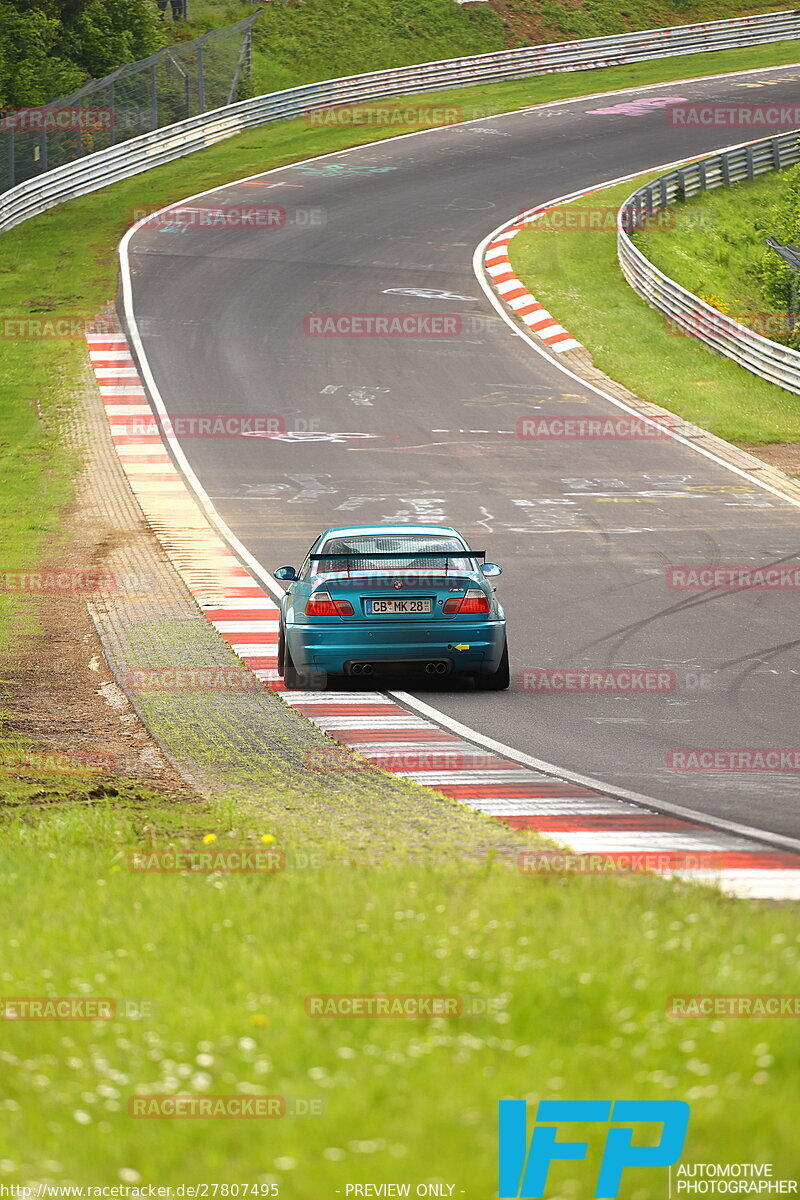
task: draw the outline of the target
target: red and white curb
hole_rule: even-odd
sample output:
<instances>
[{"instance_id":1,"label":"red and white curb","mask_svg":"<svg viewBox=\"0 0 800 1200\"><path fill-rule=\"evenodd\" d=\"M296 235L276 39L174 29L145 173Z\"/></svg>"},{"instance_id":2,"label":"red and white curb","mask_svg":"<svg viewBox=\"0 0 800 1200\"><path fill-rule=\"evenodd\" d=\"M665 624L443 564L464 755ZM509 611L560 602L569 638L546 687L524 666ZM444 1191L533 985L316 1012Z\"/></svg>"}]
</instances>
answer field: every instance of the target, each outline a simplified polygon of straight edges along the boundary
<instances>
[{"instance_id":1,"label":"red and white curb","mask_svg":"<svg viewBox=\"0 0 800 1200\"><path fill-rule=\"evenodd\" d=\"M484 255L484 268L499 296L533 332L553 350L559 353L581 348L581 343L553 318L544 306L538 302L525 285L517 278L510 264L508 249L509 244L518 233L550 209L543 208L526 215L519 223L505 229L488 243Z\"/></svg>"},{"instance_id":2,"label":"red and white curb","mask_svg":"<svg viewBox=\"0 0 800 1200\"><path fill-rule=\"evenodd\" d=\"M532 829L582 855L595 855L619 863L620 856L658 856L664 873L717 884L730 894L751 898L800 899L800 856L764 845L743 836L654 811L520 764L480 746L409 709L381 692L286 691L277 671L279 611L274 600L213 529L172 460L163 441L124 334L88 334L89 351L117 451L132 490L158 540L209 621L255 675L332 739L330 757L310 758L309 771L347 769L335 746L338 742L381 768L436 790L473 809L496 817L517 829ZM714 856L714 868L686 870L686 856Z\"/></svg>"}]
</instances>

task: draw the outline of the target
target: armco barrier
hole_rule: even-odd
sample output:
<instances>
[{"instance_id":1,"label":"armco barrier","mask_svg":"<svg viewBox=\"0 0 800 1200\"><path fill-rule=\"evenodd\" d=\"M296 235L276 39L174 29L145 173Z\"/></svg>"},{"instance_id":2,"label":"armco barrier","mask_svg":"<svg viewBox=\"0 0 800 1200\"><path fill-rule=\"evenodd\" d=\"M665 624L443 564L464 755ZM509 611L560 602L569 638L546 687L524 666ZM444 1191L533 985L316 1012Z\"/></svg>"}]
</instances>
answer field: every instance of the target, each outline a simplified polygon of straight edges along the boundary
<instances>
[{"instance_id":1,"label":"armco barrier","mask_svg":"<svg viewBox=\"0 0 800 1200\"><path fill-rule=\"evenodd\" d=\"M674 203L707 190L756 177L800 162L800 130L734 148L662 175L638 190L625 201L618 213L618 257L623 274L630 285L647 303L665 314L675 327L768 381L800 395L800 353L762 336L715 309L657 269L633 243L631 235L643 220Z\"/></svg>"},{"instance_id":2,"label":"armco barrier","mask_svg":"<svg viewBox=\"0 0 800 1200\"><path fill-rule=\"evenodd\" d=\"M62 202L196 151L241 131L289 117L296 117L314 108L359 103L376 98L405 95L563 71L585 70L648 60L794 39L800 36L800 11L787 11L728 20L533 47L417 65L312 84L242 101L149 133L45 173L13 188L0 195L0 230L8 229Z\"/></svg>"}]
</instances>

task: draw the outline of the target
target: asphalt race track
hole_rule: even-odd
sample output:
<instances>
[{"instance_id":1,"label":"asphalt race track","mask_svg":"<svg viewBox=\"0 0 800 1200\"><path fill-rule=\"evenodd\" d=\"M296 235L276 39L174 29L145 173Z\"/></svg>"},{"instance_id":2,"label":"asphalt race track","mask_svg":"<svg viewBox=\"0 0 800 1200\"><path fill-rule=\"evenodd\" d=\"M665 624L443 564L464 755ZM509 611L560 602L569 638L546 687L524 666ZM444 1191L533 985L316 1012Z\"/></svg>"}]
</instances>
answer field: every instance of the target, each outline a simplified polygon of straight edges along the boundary
<instances>
[{"instance_id":1,"label":"asphalt race track","mask_svg":"<svg viewBox=\"0 0 800 1200\"><path fill-rule=\"evenodd\" d=\"M291 167L205 195L201 206L282 205L288 218L283 228L209 228L158 221L142 227L130 242L134 310L147 359L169 414L275 414L285 422L288 437L180 438L183 451L223 520L265 567L299 562L313 537L327 525L427 521L456 525L505 570L498 586L509 620L512 690L489 695L451 684L415 693L445 714L521 752L648 796L785 835L800 835L797 774L695 773L668 770L667 753L677 747L797 747L799 658L796 591L680 592L666 586L669 565L798 564L800 510L675 441L530 441L515 436L520 416L620 415L612 405L567 377L515 334L488 303L472 269L474 247L514 213L590 185L772 132L671 127L662 108L591 112L658 96L702 101L796 103L800 68L784 68L568 102L403 138ZM546 695L524 691L519 674L532 667L629 666L673 669L677 686L669 693L629 696ZM309 337L304 318L313 313L447 313L464 318L459 337ZM747 404L748 376L742 371L742 403Z\"/></svg>"}]
</instances>

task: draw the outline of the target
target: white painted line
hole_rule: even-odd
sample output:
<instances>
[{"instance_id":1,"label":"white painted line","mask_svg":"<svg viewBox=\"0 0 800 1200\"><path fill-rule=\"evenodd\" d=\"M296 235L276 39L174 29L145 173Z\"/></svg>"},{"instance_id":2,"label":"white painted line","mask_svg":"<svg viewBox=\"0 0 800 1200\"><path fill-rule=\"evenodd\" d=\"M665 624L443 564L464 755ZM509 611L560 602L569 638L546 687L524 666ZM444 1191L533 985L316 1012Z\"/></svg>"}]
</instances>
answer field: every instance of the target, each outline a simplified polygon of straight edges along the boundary
<instances>
[{"instance_id":1,"label":"white painted line","mask_svg":"<svg viewBox=\"0 0 800 1200\"><path fill-rule=\"evenodd\" d=\"M515 769L506 770L501 768L492 769L472 770L467 768L454 770L403 770L395 773L415 780L428 786L438 786L442 784L448 784L452 786L462 786L492 784L501 789L504 785L528 783L532 786L540 786L543 781L542 777L536 776L530 771Z\"/></svg>"},{"instance_id":2,"label":"white painted line","mask_svg":"<svg viewBox=\"0 0 800 1200\"><path fill-rule=\"evenodd\" d=\"M105 405L106 416L110 418L117 417L135 417L139 418L144 416L152 418L152 412L148 404L144 403L143 404ZM119 426L120 431L130 431L129 426Z\"/></svg>"},{"instance_id":3,"label":"white painted line","mask_svg":"<svg viewBox=\"0 0 800 1200\"><path fill-rule=\"evenodd\" d=\"M270 643L236 644L230 644L233 651L243 658L259 658L272 656L276 657L276 653L277 647L275 641Z\"/></svg>"},{"instance_id":4,"label":"white painted line","mask_svg":"<svg viewBox=\"0 0 800 1200\"><path fill-rule=\"evenodd\" d=\"M508 817L515 816L560 816L617 815L625 813L641 815L642 810L620 801L608 800L603 797L595 799L568 798L558 799L525 799L497 797L498 798L463 798L461 802L488 814Z\"/></svg>"},{"instance_id":5,"label":"white painted line","mask_svg":"<svg viewBox=\"0 0 800 1200\"><path fill-rule=\"evenodd\" d=\"M279 621L277 615L275 619L253 620L248 621L226 620L217 620L212 617L211 622L220 633L227 634L250 632L256 633L263 632L274 632L278 630Z\"/></svg>"},{"instance_id":6,"label":"white painted line","mask_svg":"<svg viewBox=\"0 0 800 1200\"><path fill-rule=\"evenodd\" d=\"M628 830L601 831L563 830L548 829L547 834L552 839L567 839L572 849L579 853L618 853L658 851L663 852L672 850L711 853L752 850L752 843L713 831L693 833L688 825L686 831Z\"/></svg>"},{"instance_id":7,"label":"white painted line","mask_svg":"<svg viewBox=\"0 0 800 1200\"><path fill-rule=\"evenodd\" d=\"M715 872L693 871L688 872L676 871L670 874L688 881L707 884L718 884L726 893L746 899L769 899L800 900L800 872L789 869L763 870L738 870L734 868Z\"/></svg>"}]
</instances>

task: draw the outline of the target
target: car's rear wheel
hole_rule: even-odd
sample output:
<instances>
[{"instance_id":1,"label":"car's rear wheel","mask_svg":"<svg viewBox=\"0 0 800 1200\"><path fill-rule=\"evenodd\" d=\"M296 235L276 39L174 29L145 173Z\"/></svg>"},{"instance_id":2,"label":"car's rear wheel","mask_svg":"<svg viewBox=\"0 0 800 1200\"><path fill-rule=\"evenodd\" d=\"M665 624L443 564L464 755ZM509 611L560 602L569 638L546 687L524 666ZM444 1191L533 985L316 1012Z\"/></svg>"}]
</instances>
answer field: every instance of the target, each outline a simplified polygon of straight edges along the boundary
<instances>
[{"instance_id":1,"label":"car's rear wheel","mask_svg":"<svg viewBox=\"0 0 800 1200\"><path fill-rule=\"evenodd\" d=\"M505 641L499 666L496 671L488 674L475 674L475 687L481 690L504 690L508 688L510 683L510 671L507 641Z\"/></svg>"},{"instance_id":2,"label":"car's rear wheel","mask_svg":"<svg viewBox=\"0 0 800 1200\"><path fill-rule=\"evenodd\" d=\"M282 677L284 676L285 662L285 635L282 625L279 629L279 636L277 656L277 668L278 674Z\"/></svg>"},{"instance_id":3,"label":"car's rear wheel","mask_svg":"<svg viewBox=\"0 0 800 1200\"><path fill-rule=\"evenodd\" d=\"M283 676L285 687L289 690L312 690L323 691L327 690L327 674L322 671L298 671L293 661L290 650L284 639L283 670Z\"/></svg>"}]
</instances>

